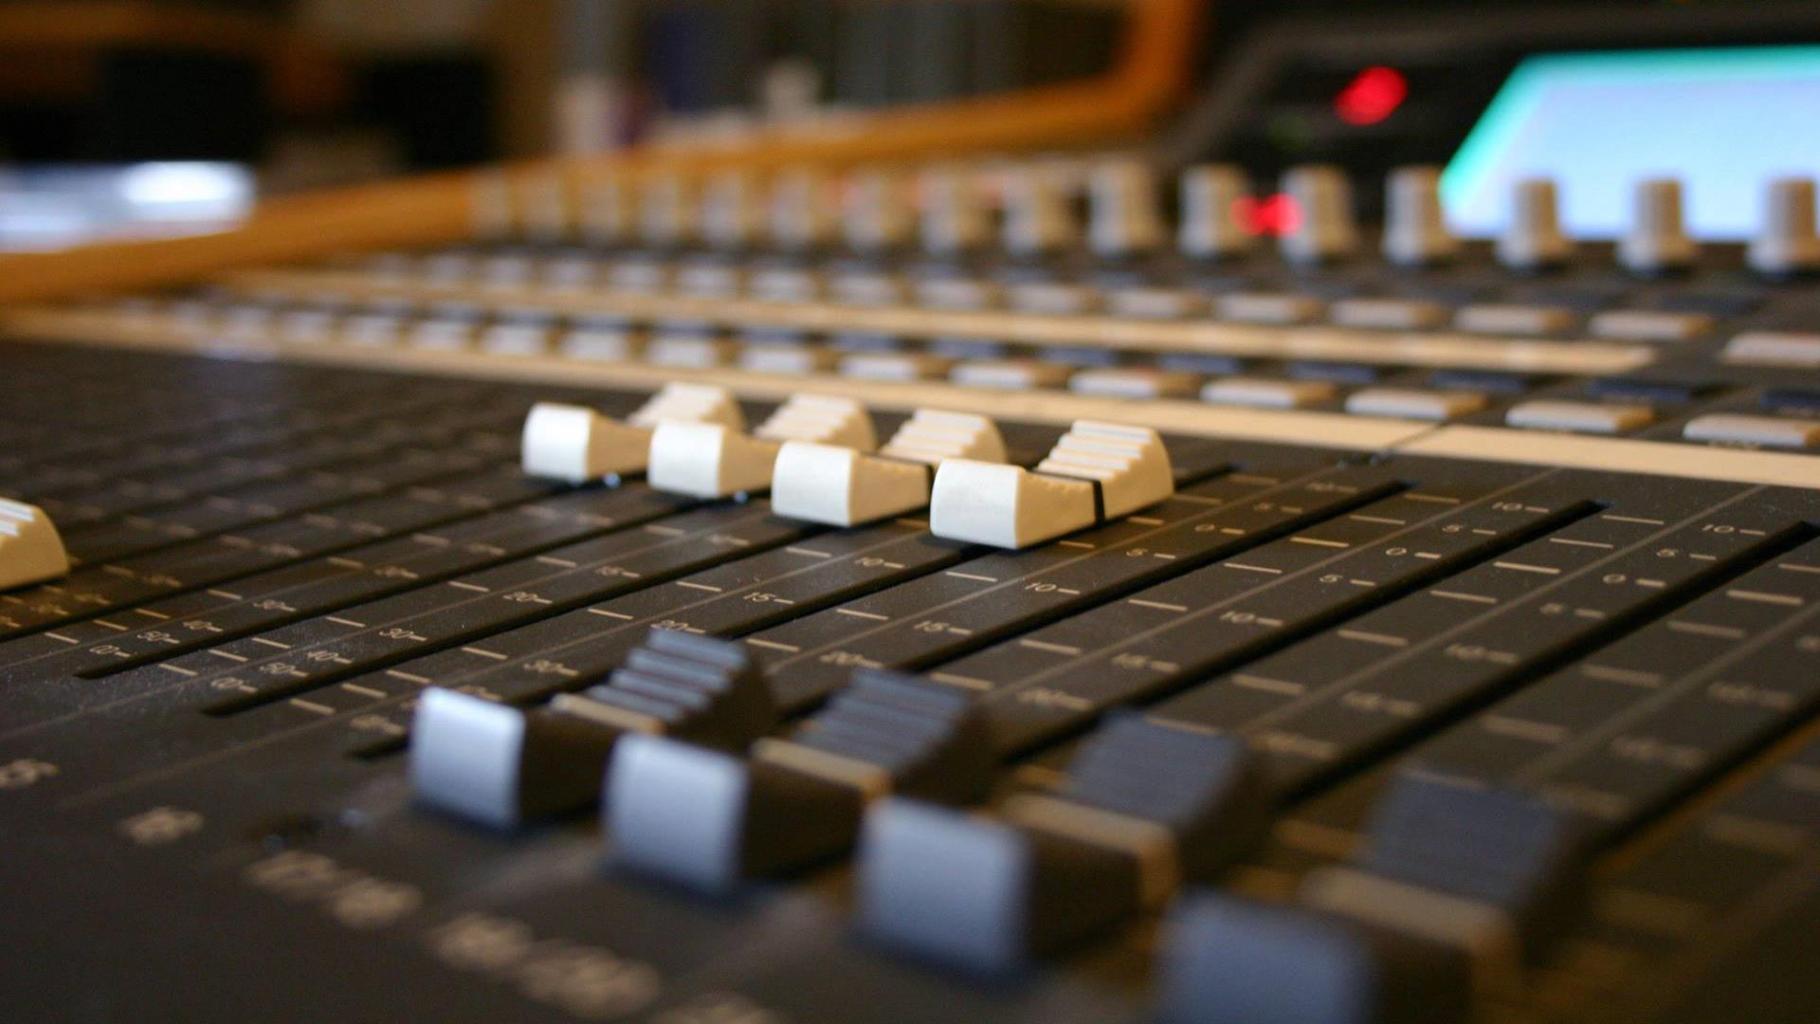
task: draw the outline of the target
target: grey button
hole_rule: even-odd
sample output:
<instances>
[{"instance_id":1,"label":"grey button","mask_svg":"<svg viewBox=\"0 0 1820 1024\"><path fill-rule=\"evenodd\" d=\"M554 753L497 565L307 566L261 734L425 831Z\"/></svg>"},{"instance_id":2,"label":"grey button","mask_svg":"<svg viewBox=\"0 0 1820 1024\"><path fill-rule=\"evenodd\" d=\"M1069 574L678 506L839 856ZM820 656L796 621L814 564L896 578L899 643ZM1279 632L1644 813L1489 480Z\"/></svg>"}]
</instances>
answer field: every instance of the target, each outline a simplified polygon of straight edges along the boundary
<instances>
[{"instance_id":1,"label":"grey button","mask_svg":"<svg viewBox=\"0 0 1820 1024\"><path fill-rule=\"evenodd\" d=\"M1244 377L1227 377L1207 384L1201 391L1201 399L1209 403L1278 409L1299 408L1315 405L1331 400L1337 393L1337 386L1330 382L1317 380L1278 380Z\"/></svg>"},{"instance_id":2,"label":"grey button","mask_svg":"<svg viewBox=\"0 0 1820 1024\"><path fill-rule=\"evenodd\" d=\"M1686 440L1789 448L1806 448L1820 444L1820 420L1782 418L1738 414L1716 413L1696 417L1688 421L1682 433Z\"/></svg>"},{"instance_id":3,"label":"grey button","mask_svg":"<svg viewBox=\"0 0 1820 1024\"><path fill-rule=\"evenodd\" d=\"M1554 400L1535 400L1517 404L1508 410L1505 421L1508 425L1521 428L1607 434L1615 434L1640 428L1654 421L1655 413L1651 407L1643 405L1607 404Z\"/></svg>"}]
</instances>

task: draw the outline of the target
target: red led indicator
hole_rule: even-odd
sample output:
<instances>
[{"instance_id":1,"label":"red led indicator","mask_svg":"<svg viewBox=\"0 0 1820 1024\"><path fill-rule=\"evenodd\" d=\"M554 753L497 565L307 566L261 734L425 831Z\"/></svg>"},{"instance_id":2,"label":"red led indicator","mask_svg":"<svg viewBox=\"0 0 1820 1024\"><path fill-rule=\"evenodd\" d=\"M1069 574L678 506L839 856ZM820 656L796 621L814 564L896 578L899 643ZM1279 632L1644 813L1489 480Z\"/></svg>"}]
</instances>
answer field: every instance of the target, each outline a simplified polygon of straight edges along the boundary
<instances>
[{"instance_id":1,"label":"red led indicator","mask_svg":"<svg viewBox=\"0 0 1820 1024\"><path fill-rule=\"evenodd\" d=\"M1281 192L1260 198L1245 196L1234 201L1232 211L1234 220L1247 232L1254 235L1275 237L1290 234L1300 226L1303 214L1299 204L1291 197Z\"/></svg>"},{"instance_id":2,"label":"red led indicator","mask_svg":"<svg viewBox=\"0 0 1820 1024\"><path fill-rule=\"evenodd\" d=\"M1408 94L1407 81L1403 74L1391 67L1374 66L1362 70L1336 95L1333 106L1336 114L1345 123L1361 126L1377 124L1385 120L1401 106Z\"/></svg>"}]
</instances>

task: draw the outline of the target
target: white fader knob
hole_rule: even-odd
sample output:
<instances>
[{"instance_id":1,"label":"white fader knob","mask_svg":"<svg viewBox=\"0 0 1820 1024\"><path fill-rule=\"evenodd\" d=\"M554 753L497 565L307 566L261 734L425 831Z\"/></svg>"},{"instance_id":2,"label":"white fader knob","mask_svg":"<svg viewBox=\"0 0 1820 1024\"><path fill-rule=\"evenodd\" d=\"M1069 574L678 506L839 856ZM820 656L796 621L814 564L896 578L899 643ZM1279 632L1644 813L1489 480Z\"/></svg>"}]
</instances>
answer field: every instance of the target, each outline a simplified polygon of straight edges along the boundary
<instances>
[{"instance_id":1,"label":"white fader knob","mask_svg":"<svg viewBox=\"0 0 1820 1024\"><path fill-rule=\"evenodd\" d=\"M1007 457L1002 439L992 420L979 415L918 409L874 456L854 448L801 441L785 442L772 469L772 509L782 516L839 526L853 526L911 512L929 504L932 472L945 459L964 459L1000 463Z\"/></svg>"},{"instance_id":2,"label":"white fader knob","mask_svg":"<svg viewBox=\"0 0 1820 1024\"><path fill-rule=\"evenodd\" d=\"M858 174L848 182L843 220L843 236L849 246L859 252L878 252L896 248L908 242L914 226L913 212L905 182L901 176L889 171L871 171Z\"/></svg>"},{"instance_id":3,"label":"white fader knob","mask_svg":"<svg viewBox=\"0 0 1820 1024\"><path fill-rule=\"evenodd\" d=\"M1572 257L1574 244L1561 230L1557 189L1554 181L1543 177L1518 180L1512 187L1509 219L1505 230L1496 241L1496 254L1501 264L1512 269L1527 271L1539 270L1564 264Z\"/></svg>"},{"instance_id":4,"label":"white fader knob","mask_svg":"<svg viewBox=\"0 0 1820 1024\"><path fill-rule=\"evenodd\" d=\"M698 230L703 241L718 249L735 250L747 247L755 240L760 218L759 197L754 183L749 174L734 169L716 174L702 190Z\"/></svg>"},{"instance_id":5,"label":"white fader knob","mask_svg":"<svg viewBox=\"0 0 1820 1024\"><path fill-rule=\"evenodd\" d=\"M1285 259L1292 263L1306 265L1345 259L1358 249L1358 234L1354 218L1350 185L1344 171L1332 165L1305 165L1287 170L1282 181L1282 191L1301 214L1280 239L1280 249Z\"/></svg>"},{"instance_id":6,"label":"white fader knob","mask_svg":"<svg viewBox=\"0 0 1820 1024\"><path fill-rule=\"evenodd\" d=\"M684 245L693 241L696 233L695 208L692 200L690 183L680 176L668 174L646 184L639 192L639 232L641 240L651 246L665 248Z\"/></svg>"},{"instance_id":7,"label":"white fader knob","mask_svg":"<svg viewBox=\"0 0 1820 1024\"><path fill-rule=\"evenodd\" d=\"M1249 185L1242 170L1233 165L1208 165L1190 168L1181 175L1179 184L1180 214L1177 243L1183 255L1196 259L1215 260L1240 255L1250 249L1254 238L1239 219L1238 210L1248 194Z\"/></svg>"},{"instance_id":8,"label":"white fader knob","mask_svg":"<svg viewBox=\"0 0 1820 1024\"><path fill-rule=\"evenodd\" d=\"M1820 235L1816 235L1816 188L1813 179L1781 178L1768 182L1765 189L1759 230L1748 245L1748 262L1754 270L1767 275L1788 275L1820 268Z\"/></svg>"},{"instance_id":9,"label":"white fader knob","mask_svg":"<svg viewBox=\"0 0 1820 1024\"><path fill-rule=\"evenodd\" d=\"M1006 176L1003 187L1004 220L1003 225L1003 244L1008 251L1018 256L1031 257L1046 255L1066 248L1076 242L1077 230L1068 197L1060 182L1042 168L1018 168Z\"/></svg>"},{"instance_id":10,"label":"white fader knob","mask_svg":"<svg viewBox=\"0 0 1820 1024\"><path fill-rule=\"evenodd\" d=\"M984 196L974 175L959 167L937 167L926 171L919 180L922 197L919 231L924 251L939 255L955 255L980 248L989 241L990 219Z\"/></svg>"},{"instance_id":11,"label":"white fader knob","mask_svg":"<svg viewBox=\"0 0 1820 1024\"><path fill-rule=\"evenodd\" d=\"M1089 222L1088 227L1088 246L1102 257L1123 257L1149 252L1161 244L1165 234L1159 211L1155 175L1148 166L1138 160L1116 160L1097 165L1090 173L1088 183Z\"/></svg>"},{"instance_id":12,"label":"white fader knob","mask_svg":"<svg viewBox=\"0 0 1820 1024\"><path fill-rule=\"evenodd\" d=\"M1458 254L1459 242L1447 227L1439 191L1440 170L1430 166L1412 166L1393 169L1386 183L1385 226L1382 241L1383 254L1388 261L1399 266L1425 266L1446 262Z\"/></svg>"},{"instance_id":13,"label":"white fader knob","mask_svg":"<svg viewBox=\"0 0 1820 1024\"><path fill-rule=\"evenodd\" d=\"M672 421L717 424L739 431L744 425L743 415L730 392L720 387L675 383L664 387L622 423L586 406L547 402L536 403L527 416L521 439L522 468L527 475L576 483L645 470L649 462L652 432L659 423Z\"/></svg>"},{"instance_id":14,"label":"white fader knob","mask_svg":"<svg viewBox=\"0 0 1820 1024\"><path fill-rule=\"evenodd\" d=\"M1634 190L1631 223L1618 245L1618 260L1627 269L1638 274L1651 274L1683 268L1693 261L1696 251L1695 244L1685 231L1681 184L1673 179L1648 179L1637 183Z\"/></svg>"},{"instance_id":15,"label":"white fader knob","mask_svg":"<svg viewBox=\"0 0 1820 1024\"><path fill-rule=\"evenodd\" d=\"M833 207L834 189L825 173L809 168L798 168L783 173L774 182L771 190L768 215L770 237L780 248L798 252L825 247L833 238L835 222Z\"/></svg>"},{"instance_id":16,"label":"white fader knob","mask_svg":"<svg viewBox=\"0 0 1820 1024\"><path fill-rule=\"evenodd\" d=\"M670 421L659 424L651 434L648 482L658 490L707 499L768 489L780 448L788 441L805 441L869 452L877 445L869 414L858 400L835 396L800 394L792 396L749 436L726 424Z\"/></svg>"},{"instance_id":17,"label":"white fader knob","mask_svg":"<svg viewBox=\"0 0 1820 1024\"><path fill-rule=\"evenodd\" d=\"M1123 516L1173 495L1173 476L1168 455L1157 433L1147 428L1077 420L1033 472L1019 467L958 458L943 461L937 471L931 494L930 530L935 536L1008 548L1021 548Z\"/></svg>"},{"instance_id":18,"label":"white fader knob","mask_svg":"<svg viewBox=\"0 0 1820 1024\"><path fill-rule=\"evenodd\" d=\"M70 567L66 550L58 532L48 516L37 506L0 498L0 592L65 576Z\"/></svg>"}]
</instances>

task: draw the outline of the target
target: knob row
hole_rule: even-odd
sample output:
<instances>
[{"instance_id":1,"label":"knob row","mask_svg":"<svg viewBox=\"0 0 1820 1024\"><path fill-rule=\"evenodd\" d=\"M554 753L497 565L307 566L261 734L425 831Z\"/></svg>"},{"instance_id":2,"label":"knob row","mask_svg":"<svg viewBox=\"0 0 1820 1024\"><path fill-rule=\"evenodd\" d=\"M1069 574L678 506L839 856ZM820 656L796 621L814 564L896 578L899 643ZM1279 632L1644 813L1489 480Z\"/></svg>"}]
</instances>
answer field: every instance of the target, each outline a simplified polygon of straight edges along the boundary
<instances>
[{"instance_id":1,"label":"knob row","mask_svg":"<svg viewBox=\"0 0 1820 1024\"><path fill-rule=\"evenodd\" d=\"M1072 183L1042 167L1016 169L991 188L986 176L955 165L933 168L914 176L889 170L862 171L842 179L815 169L796 169L776 175L766 191L753 173L734 169L713 175L698 187L680 175L656 178L634 191L618 179L593 182L571 204L557 178L529 179L516 188L499 177L486 179L474 202L481 234L501 237L518 230L539 241L558 242L576 231L595 244L640 244L661 248L701 245L726 252L767 244L801 253L840 245L862 254L898 251L918 245L931 254L950 255L983 249L993 241L995 211L1000 213L997 242L1014 257L1039 258L1084 247L1101 258L1135 257L1160 251L1171 243L1157 172L1140 160L1121 158L1097 162L1086 172L1086 224L1078 223ZM1337 166L1307 165L1289 169L1279 184L1285 215L1273 226L1283 258L1299 266L1356 258L1363 248L1349 177ZM1256 244L1256 228L1242 217L1252 197L1248 176L1229 164L1191 167L1179 177L1174 246L1184 255L1202 261L1241 256ZM1440 265L1455 258L1461 246L1445 223L1437 168L1414 166L1395 169L1387 180L1381 250L1387 261L1400 266ZM1683 269L1694 261L1699 249L1686 230L1680 182L1666 178L1640 181L1634 188L1630 226L1617 245L1617 261L1632 273L1653 274ZM1793 177L1771 180L1764 189L1762 225L1746 251L1753 270L1781 276L1820 268L1814 181ZM1532 272L1570 261L1575 245L1561 227L1557 186L1547 178L1529 178L1513 184L1506 227L1494 249L1504 266Z\"/></svg>"}]
</instances>

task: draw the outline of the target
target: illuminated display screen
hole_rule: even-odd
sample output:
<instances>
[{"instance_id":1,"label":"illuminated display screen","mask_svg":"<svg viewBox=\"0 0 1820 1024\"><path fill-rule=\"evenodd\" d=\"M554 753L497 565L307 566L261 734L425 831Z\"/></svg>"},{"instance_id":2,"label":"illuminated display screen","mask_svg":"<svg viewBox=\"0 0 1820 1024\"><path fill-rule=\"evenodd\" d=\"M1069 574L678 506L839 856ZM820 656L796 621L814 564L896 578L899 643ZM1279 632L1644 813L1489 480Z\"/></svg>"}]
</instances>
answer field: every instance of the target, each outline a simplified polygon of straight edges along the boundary
<instances>
[{"instance_id":1,"label":"illuminated display screen","mask_svg":"<svg viewBox=\"0 0 1820 1024\"><path fill-rule=\"evenodd\" d=\"M1524 60L1507 80L1445 170L1441 189L1451 225L1464 236L1496 235L1508 217L1510 183L1527 177L1548 176L1558 180L1563 224L1570 234L1593 239L1617 236L1629 218L1631 184L1642 178L1674 177L1684 181L1688 231L1700 239L1746 238L1758 222L1763 182L1789 175L1820 177L1820 46L1778 46L1543 55Z\"/></svg>"}]
</instances>

